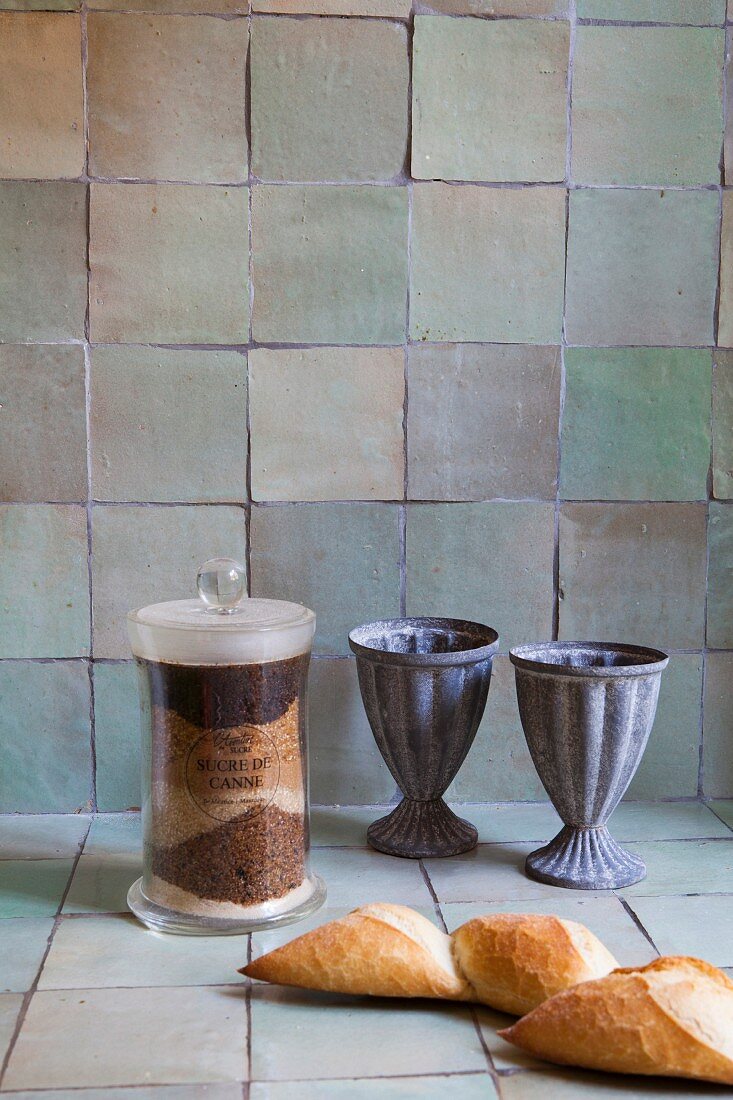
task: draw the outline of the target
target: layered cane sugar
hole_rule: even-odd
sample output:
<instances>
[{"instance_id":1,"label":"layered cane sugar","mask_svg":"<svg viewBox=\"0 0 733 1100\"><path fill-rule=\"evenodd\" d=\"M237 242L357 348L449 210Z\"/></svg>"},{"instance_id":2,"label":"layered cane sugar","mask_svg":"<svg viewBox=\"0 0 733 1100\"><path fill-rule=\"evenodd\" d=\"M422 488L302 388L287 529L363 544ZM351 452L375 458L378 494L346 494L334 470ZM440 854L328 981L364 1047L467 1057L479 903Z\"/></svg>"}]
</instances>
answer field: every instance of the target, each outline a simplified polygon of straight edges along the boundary
<instances>
[{"instance_id":1,"label":"layered cane sugar","mask_svg":"<svg viewBox=\"0 0 733 1100\"><path fill-rule=\"evenodd\" d=\"M137 658L142 690L149 709L149 803L147 809L144 894L156 904L204 916L277 908L302 887L307 875L308 832L305 733L305 688L309 658L308 653L280 660L228 665L191 665Z\"/></svg>"}]
</instances>

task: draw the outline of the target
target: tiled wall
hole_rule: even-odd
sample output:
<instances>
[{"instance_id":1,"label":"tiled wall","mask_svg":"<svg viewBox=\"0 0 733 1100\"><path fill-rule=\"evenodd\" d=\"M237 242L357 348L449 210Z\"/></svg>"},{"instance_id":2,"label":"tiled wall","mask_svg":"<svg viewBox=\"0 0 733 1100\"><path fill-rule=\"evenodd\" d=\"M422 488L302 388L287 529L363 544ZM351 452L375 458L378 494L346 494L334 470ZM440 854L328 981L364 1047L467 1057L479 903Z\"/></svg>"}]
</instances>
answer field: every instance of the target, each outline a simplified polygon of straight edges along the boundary
<instances>
[{"instance_id":1,"label":"tiled wall","mask_svg":"<svg viewBox=\"0 0 733 1100\"><path fill-rule=\"evenodd\" d=\"M450 793L460 799L532 799L542 794L521 737L506 647L521 640L579 636L651 643L671 650L656 727L632 797L733 796L733 435L733 190L723 185L725 0L575 0L389 0L256 0L252 14L242 0L92 0L0 0L0 492L0 737L0 808L9 811L116 809L138 804L136 693L123 622L128 607L192 593L196 565L213 554L238 555L248 564L251 592L297 598L317 609L319 621L312 685L313 796L324 802L387 801L395 791L365 724L346 641L348 628L371 617L429 612L483 619L501 630L502 652L477 746ZM725 145L728 183L733 182L733 109Z\"/></svg>"}]
</instances>

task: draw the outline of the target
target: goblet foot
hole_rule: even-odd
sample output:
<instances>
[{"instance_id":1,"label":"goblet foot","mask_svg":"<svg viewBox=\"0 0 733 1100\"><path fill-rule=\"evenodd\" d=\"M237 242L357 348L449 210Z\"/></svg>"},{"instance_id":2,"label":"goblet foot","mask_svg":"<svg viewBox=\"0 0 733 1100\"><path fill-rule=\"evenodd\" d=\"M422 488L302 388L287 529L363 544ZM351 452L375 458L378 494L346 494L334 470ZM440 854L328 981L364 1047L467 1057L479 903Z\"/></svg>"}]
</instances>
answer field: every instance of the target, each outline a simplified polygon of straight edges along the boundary
<instances>
[{"instance_id":1,"label":"goblet foot","mask_svg":"<svg viewBox=\"0 0 733 1100\"><path fill-rule=\"evenodd\" d=\"M371 824L367 833L368 842L374 848L387 854L408 858L442 857L454 855L468 851L475 847L478 837L476 828L453 813L442 798L424 802L405 799L388 815Z\"/></svg>"},{"instance_id":2,"label":"goblet foot","mask_svg":"<svg viewBox=\"0 0 733 1100\"><path fill-rule=\"evenodd\" d=\"M646 867L641 859L619 845L611 836L606 827L576 828L566 825L551 842L527 856L525 869L528 876L541 882L572 889L599 890L622 888L638 882L646 876Z\"/></svg>"}]
</instances>

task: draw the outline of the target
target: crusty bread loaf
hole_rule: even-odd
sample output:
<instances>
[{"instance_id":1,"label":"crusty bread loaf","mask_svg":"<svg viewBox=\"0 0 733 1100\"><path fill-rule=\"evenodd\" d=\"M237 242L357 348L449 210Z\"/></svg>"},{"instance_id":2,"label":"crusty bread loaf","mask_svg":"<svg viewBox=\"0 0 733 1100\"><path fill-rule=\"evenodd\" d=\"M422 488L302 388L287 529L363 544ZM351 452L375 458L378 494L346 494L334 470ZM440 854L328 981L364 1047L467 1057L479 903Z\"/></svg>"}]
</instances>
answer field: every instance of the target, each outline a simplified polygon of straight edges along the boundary
<instances>
[{"instance_id":1,"label":"crusty bread loaf","mask_svg":"<svg viewBox=\"0 0 733 1100\"><path fill-rule=\"evenodd\" d=\"M457 1000L472 999L468 984L457 972L452 955L450 938L422 915L404 906L377 903L361 907L343 918L326 924L255 960L240 971L250 977L286 985L339 992L392 997L424 997Z\"/></svg>"},{"instance_id":2,"label":"crusty bread loaf","mask_svg":"<svg viewBox=\"0 0 733 1100\"><path fill-rule=\"evenodd\" d=\"M452 937L457 966L475 990L476 1000L508 1013L520 1015L530 1011L551 996L578 983L606 975L618 965L617 961L599 940L582 924L552 916L525 914L499 914L475 918L456 930Z\"/></svg>"},{"instance_id":3,"label":"crusty bread loaf","mask_svg":"<svg viewBox=\"0 0 733 1100\"><path fill-rule=\"evenodd\" d=\"M686 1077L733 1085L733 984L723 972L700 960L680 957L663 957L641 968L619 969L605 977L579 985L551 998L499 1035L534 1055L555 1063L623 1073Z\"/></svg>"},{"instance_id":4,"label":"crusty bread loaf","mask_svg":"<svg viewBox=\"0 0 733 1100\"><path fill-rule=\"evenodd\" d=\"M471 920L450 937L421 915L403 905L373 904L357 909L344 918L329 923L252 962L241 971L247 976L275 983L347 993L476 1001L516 1014L524 1013L567 986L610 972L618 963L595 937L581 925L551 917L528 914L501 914Z\"/></svg>"}]
</instances>

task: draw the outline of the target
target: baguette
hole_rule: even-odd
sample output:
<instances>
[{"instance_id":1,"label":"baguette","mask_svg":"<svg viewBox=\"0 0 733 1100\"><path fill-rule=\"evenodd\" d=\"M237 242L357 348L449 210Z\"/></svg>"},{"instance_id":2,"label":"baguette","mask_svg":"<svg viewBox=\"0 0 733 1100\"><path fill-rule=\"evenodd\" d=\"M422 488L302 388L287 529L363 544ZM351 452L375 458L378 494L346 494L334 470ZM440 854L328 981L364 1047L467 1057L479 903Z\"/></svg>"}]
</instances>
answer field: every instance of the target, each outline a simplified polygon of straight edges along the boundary
<instances>
[{"instance_id":1,"label":"baguette","mask_svg":"<svg viewBox=\"0 0 733 1100\"><path fill-rule=\"evenodd\" d=\"M426 997L479 1002L516 1015L529 1011L553 994L575 983L606 974L618 964L601 943L582 925L554 917L525 914L502 914L470 920L449 937L415 911L399 905L371 904L300 937L249 964L240 971L251 978L293 986L346 993L396 997Z\"/></svg>"},{"instance_id":2,"label":"baguette","mask_svg":"<svg viewBox=\"0 0 733 1100\"><path fill-rule=\"evenodd\" d=\"M722 971L696 958L663 957L641 968L617 969L611 974L559 993L499 1034L508 1041L537 1056L551 1062L613 1072L683 1077L733 1085L733 983Z\"/></svg>"}]
</instances>

